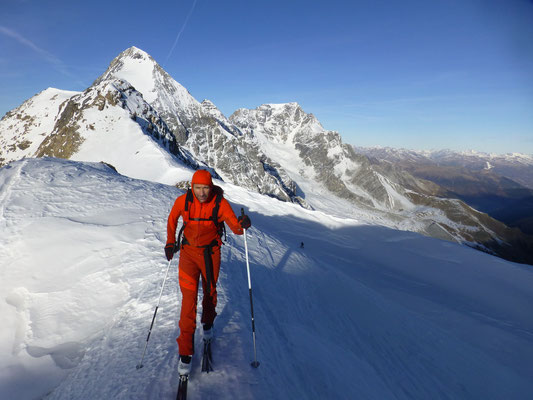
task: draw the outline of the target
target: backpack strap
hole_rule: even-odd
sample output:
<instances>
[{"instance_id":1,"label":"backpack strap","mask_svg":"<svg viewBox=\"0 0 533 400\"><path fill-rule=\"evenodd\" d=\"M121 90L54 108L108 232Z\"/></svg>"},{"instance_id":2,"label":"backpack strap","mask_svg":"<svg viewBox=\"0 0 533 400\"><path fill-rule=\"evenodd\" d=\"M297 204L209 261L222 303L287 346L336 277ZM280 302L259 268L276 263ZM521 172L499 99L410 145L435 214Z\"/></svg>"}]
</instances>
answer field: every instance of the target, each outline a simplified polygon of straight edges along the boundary
<instances>
[{"instance_id":1,"label":"backpack strap","mask_svg":"<svg viewBox=\"0 0 533 400\"><path fill-rule=\"evenodd\" d=\"M215 205L213 209L212 219L217 229L217 233L223 245L226 240L227 239L225 225L223 221L219 223L218 218L218 214L223 194L221 190L219 190L216 195L215 204ZM224 236L224 240L222 240L222 236Z\"/></svg>"},{"instance_id":2,"label":"backpack strap","mask_svg":"<svg viewBox=\"0 0 533 400\"><path fill-rule=\"evenodd\" d=\"M177 243L176 247L178 252L181 249L182 239L183 232L186 224L189 220L189 205L192 204L193 200L193 193L190 187L187 191L185 201L185 205L183 217L183 223L178 235ZM183 244L185 244L186 240L186 239L183 235Z\"/></svg>"},{"instance_id":3,"label":"backpack strap","mask_svg":"<svg viewBox=\"0 0 533 400\"><path fill-rule=\"evenodd\" d=\"M186 195L185 204L185 209L184 211L188 213L189 211L189 204L193 202L193 194L192 189L189 188L187 191ZM188 215L187 216L188 218Z\"/></svg>"}]
</instances>

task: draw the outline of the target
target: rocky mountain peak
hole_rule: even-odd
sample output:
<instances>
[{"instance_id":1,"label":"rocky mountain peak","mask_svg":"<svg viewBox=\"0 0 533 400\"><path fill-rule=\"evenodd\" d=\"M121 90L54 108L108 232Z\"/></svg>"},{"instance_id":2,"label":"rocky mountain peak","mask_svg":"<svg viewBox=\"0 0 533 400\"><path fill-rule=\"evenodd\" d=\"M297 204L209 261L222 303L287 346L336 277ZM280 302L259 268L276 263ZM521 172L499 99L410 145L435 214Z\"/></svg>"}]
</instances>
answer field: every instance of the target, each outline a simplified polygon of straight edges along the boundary
<instances>
[{"instance_id":1,"label":"rocky mountain peak","mask_svg":"<svg viewBox=\"0 0 533 400\"><path fill-rule=\"evenodd\" d=\"M209 101L211 100L204 99L201 104L202 107L204 111L218 120L226 120L226 118L213 102Z\"/></svg>"},{"instance_id":2,"label":"rocky mountain peak","mask_svg":"<svg viewBox=\"0 0 533 400\"><path fill-rule=\"evenodd\" d=\"M107 70L93 84L97 84L107 79L120 79L128 82L137 90L143 94L144 99L154 107L165 121L179 143L185 143L190 133L189 127L191 122L201 118L203 114L202 106L184 87L175 80L147 53L135 47L130 47L118 55L110 64Z\"/></svg>"},{"instance_id":3,"label":"rocky mountain peak","mask_svg":"<svg viewBox=\"0 0 533 400\"><path fill-rule=\"evenodd\" d=\"M107 79L119 79L129 83L135 88L166 123L179 145L187 149L195 159L215 169L221 178L283 200L295 199L296 186L274 161L265 156L255 144L248 141L239 128L230 122L210 100L200 103L181 85L176 81L146 53L136 48L129 48L111 62L110 67L95 83L99 83Z\"/></svg>"},{"instance_id":4,"label":"rocky mountain peak","mask_svg":"<svg viewBox=\"0 0 533 400\"><path fill-rule=\"evenodd\" d=\"M120 60L128 59L134 59L152 63L152 64L156 64L156 61L146 52L134 46L132 46L119 54L112 62Z\"/></svg>"},{"instance_id":5,"label":"rocky mountain peak","mask_svg":"<svg viewBox=\"0 0 533 400\"><path fill-rule=\"evenodd\" d=\"M98 84L103 81L108 79L117 78L128 80L125 76L120 76L126 74L148 72L148 76L152 75L155 65L157 64L153 58L147 53L142 50L135 47L130 47L122 52L110 62L109 66L105 72L93 83L93 85Z\"/></svg>"},{"instance_id":6,"label":"rocky mountain peak","mask_svg":"<svg viewBox=\"0 0 533 400\"><path fill-rule=\"evenodd\" d=\"M319 134L323 134L325 130L313 114L307 114L297 102L292 103L272 104L264 104L253 110L245 109L239 109L228 119L242 130L252 134L259 131L267 137L269 141L285 143L289 142L291 143L303 140L307 137Z\"/></svg>"}]
</instances>

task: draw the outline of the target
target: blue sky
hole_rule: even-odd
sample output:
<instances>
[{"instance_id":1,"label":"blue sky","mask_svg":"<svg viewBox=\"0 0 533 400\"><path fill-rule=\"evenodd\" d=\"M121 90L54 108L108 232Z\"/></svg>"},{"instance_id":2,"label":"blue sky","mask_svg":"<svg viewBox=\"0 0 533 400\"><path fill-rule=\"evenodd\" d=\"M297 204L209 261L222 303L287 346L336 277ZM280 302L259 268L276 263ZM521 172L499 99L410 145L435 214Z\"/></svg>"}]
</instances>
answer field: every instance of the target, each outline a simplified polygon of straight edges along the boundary
<instances>
[{"instance_id":1,"label":"blue sky","mask_svg":"<svg viewBox=\"0 0 533 400\"><path fill-rule=\"evenodd\" d=\"M533 0L432 0L302 1L298 0L244 1L218 0L146 1L4 0L0 19L0 116L47 87L81 91L91 84L120 52L133 45L149 53L198 100L211 99L227 117L240 107L253 108L265 103L298 102L306 112L315 114L326 129L339 131L345 142L360 146L386 146L419 149L443 149L533 153Z\"/></svg>"}]
</instances>

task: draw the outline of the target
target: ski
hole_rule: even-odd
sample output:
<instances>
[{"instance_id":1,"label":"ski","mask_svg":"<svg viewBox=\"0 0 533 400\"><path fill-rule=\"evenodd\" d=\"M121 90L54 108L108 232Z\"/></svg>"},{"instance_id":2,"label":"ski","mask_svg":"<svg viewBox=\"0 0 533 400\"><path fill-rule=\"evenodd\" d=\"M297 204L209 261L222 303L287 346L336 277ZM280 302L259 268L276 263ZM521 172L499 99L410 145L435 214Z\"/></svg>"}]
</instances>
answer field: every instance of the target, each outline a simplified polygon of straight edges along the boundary
<instances>
[{"instance_id":1,"label":"ski","mask_svg":"<svg viewBox=\"0 0 533 400\"><path fill-rule=\"evenodd\" d=\"M213 371L212 364L211 339L205 340L204 338L204 344L202 360L202 372L207 372ZM189 376L188 374L184 374L179 376L179 383L177 396L177 400L186 400L187 396L187 388L188 384Z\"/></svg>"},{"instance_id":2,"label":"ski","mask_svg":"<svg viewBox=\"0 0 533 400\"><path fill-rule=\"evenodd\" d=\"M204 338L204 344L202 362L202 372L204 372L208 373L213 370L212 365L211 341L211 339L207 340L206 340Z\"/></svg>"},{"instance_id":3,"label":"ski","mask_svg":"<svg viewBox=\"0 0 533 400\"><path fill-rule=\"evenodd\" d=\"M179 379L179 383L177 396L177 400L186 400L187 396L187 388L189 375L180 375Z\"/></svg>"}]
</instances>

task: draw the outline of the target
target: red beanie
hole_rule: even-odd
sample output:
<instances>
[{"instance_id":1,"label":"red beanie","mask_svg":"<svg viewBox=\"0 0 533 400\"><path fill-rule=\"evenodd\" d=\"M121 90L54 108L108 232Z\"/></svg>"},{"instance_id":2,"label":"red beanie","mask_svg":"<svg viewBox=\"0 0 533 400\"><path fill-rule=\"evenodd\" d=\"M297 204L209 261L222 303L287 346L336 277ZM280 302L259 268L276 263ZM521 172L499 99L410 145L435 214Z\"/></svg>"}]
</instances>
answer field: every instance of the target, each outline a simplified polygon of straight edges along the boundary
<instances>
[{"instance_id":1,"label":"red beanie","mask_svg":"<svg viewBox=\"0 0 533 400\"><path fill-rule=\"evenodd\" d=\"M212 180L211 174L206 170L197 170L194 174L191 181L191 185L198 184L211 186L213 185Z\"/></svg>"}]
</instances>

